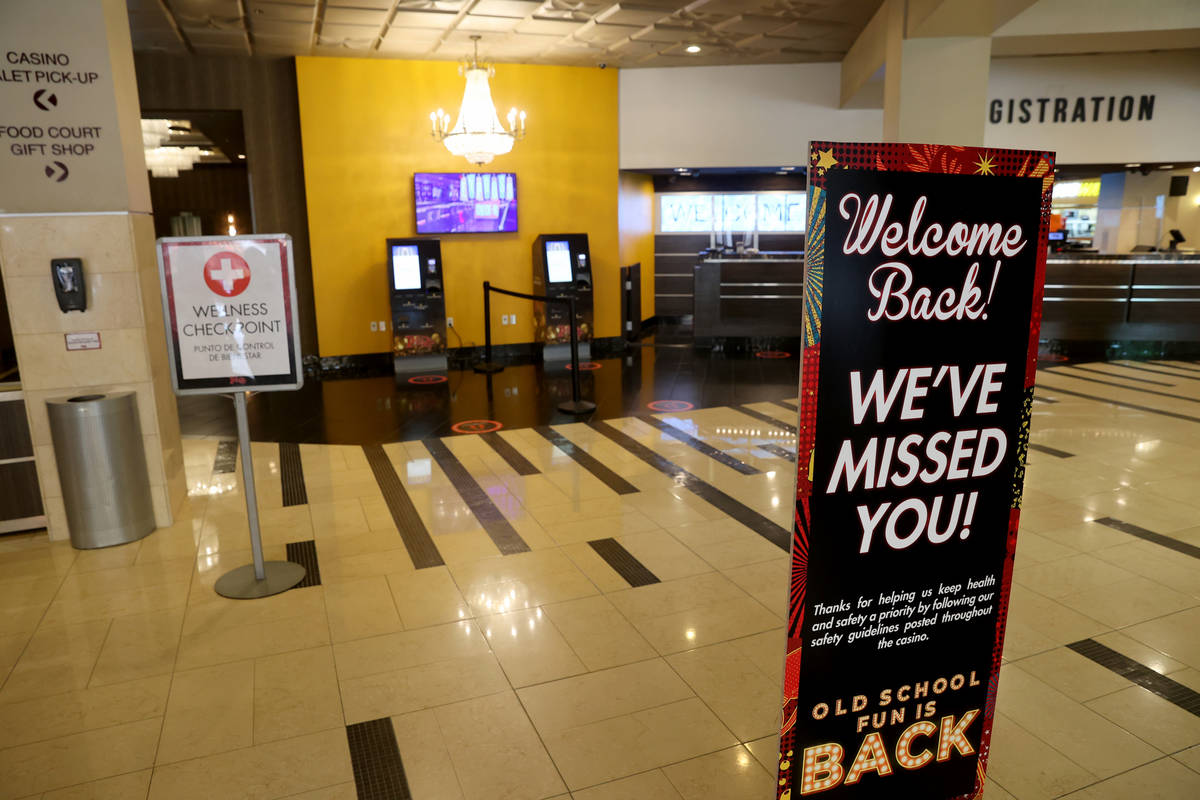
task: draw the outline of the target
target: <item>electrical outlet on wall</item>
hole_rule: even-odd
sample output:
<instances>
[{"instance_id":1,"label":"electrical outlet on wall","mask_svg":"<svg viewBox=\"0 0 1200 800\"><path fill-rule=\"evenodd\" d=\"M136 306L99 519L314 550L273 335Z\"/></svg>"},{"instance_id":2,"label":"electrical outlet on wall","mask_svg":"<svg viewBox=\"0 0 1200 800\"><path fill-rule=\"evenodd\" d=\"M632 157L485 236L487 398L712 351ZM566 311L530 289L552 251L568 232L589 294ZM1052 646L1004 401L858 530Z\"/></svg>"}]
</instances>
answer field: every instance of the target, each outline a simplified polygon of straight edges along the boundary
<instances>
[{"instance_id":1,"label":"electrical outlet on wall","mask_svg":"<svg viewBox=\"0 0 1200 800\"><path fill-rule=\"evenodd\" d=\"M378 324L378 330L385 332L388 330L388 325L386 320L380 320Z\"/></svg>"},{"instance_id":2,"label":"electrical outlet on wall","mask_svg":"<svg viewBox=\"0 0 1200 800\"><path fill-rule=\"evenodd\" d=\"M509 323L509 315L506 314L501 316L501 322L502 326L507 326Z\"/></svg>"},{"instance_id":3,"label":"electrical outlet on wall","mask_svg":"<svg viewBox=\"0 0 1200 800\"><path fill-rule=\"evenodd\" d=\"M369 322L370 327L370 331L374 332L378 331L378 323L373 320Z\"/></svg>"},{"instance_id":4,"label":"electrical outlet on wall","mask_svg":"<svg viewBox=\"0 0 1200 800\"><path fill-rule=\"evenodd\" d=\"M517 324L517 315L515 314L511 314L510 317L510 324L515 325Z\"/></svg>"},{"instance_id":5,"label":"electrical outlet on wall","mask_svg":"<svg viewBox=\"0 0 1200 800\"><path fill-rule=\"evenodd\" d=\"M448 327L453 328L454 326L454 318L452 317L447 317L446 319L447 325Z\"/></svg>"}]
</instances>

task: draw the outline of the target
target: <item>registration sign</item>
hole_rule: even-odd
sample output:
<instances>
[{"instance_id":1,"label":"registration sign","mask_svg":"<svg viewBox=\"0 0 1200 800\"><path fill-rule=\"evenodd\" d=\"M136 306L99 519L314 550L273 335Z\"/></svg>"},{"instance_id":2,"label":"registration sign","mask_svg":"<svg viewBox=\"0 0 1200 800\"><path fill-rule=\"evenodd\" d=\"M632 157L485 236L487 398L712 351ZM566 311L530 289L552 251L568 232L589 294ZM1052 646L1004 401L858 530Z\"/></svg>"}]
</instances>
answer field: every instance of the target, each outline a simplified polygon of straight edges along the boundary
<instances>
[{"instance_id":1,"label":"registration sign","mask_svg":"<svg viewBox=\"0 0 1200 800\"><path fill-rule=\"evenodd\" d=\"M814 142L811 146L796 491L778 797L963 799L980 797L990 743L1021 502L1032 405L1054 165L1054 153L929 145Z\"/></svg>"},{"instance_id":2,"label":"registration sign","mask_svg":"<svg viewBox=\"0 0 1200 800\"><path fill-rule=\"evenodd\" d=\"M302 383L291 238L286 233L227 237L165 237L156 242L173 387L178 395L252 390L258 391L299 389Z\"/></svg>"}]
</instances>

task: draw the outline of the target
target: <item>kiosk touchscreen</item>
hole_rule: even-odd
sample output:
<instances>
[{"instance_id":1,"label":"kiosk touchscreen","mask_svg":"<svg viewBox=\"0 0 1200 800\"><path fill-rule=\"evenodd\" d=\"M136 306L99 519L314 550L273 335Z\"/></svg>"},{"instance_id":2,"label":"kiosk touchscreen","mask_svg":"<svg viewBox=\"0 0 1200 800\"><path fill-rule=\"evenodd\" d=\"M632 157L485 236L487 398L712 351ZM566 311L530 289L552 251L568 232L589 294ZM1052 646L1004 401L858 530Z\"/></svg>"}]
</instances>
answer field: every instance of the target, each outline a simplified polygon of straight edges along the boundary
<instances>
[{"instance_id":1,"label":"kiosk touchscreen","mask_svg":"<svg viewBox=\"0 0 1200 800\"><path fill-rule=\"evenodd\" d=\"M409 239L387 239L386 248L392 322L392 349L396 375L445 372L447 366L445 351L446 323L441 252L439 239L413 238Z\"/></svg>"},{"instance_id":2,"label":"kiosk touchscreen","mask_svg":"<svg viewBox=\"0 0 1200 800\"><path fill-rule=\"evenodd\" d=\"M576 321L581 360L589 358L593 324L593 286L590 254L587 234L541 234L535 240L533 248L533 265L534 293L562 299L574 297L576 304ZM543 359L549 361L566 361L570 359L570 326L568 306L563 303L536 303L534 310L535 336L544 344Z\"/></svg>"}]
</instances>

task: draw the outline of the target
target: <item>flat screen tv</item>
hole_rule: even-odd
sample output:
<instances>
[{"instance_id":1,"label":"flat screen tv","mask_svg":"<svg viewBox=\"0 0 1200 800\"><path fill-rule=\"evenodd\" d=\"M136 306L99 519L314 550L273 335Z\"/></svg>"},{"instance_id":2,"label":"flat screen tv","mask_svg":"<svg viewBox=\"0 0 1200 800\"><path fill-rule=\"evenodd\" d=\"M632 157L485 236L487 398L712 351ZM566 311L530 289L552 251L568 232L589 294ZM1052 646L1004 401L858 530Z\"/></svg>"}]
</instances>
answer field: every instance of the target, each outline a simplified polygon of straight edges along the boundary
<instances>
[{"instance_id":1,"label":"flat screen tv","mask_svg":"<svg viewBox=\"0 0 1200 800\"><path fill-rule=\"evenodd\" d=\"M414 192L417 234L492 233L516 232L518 228L516 184L516 173L414 173Z\"/></svg>"}]
</instances>

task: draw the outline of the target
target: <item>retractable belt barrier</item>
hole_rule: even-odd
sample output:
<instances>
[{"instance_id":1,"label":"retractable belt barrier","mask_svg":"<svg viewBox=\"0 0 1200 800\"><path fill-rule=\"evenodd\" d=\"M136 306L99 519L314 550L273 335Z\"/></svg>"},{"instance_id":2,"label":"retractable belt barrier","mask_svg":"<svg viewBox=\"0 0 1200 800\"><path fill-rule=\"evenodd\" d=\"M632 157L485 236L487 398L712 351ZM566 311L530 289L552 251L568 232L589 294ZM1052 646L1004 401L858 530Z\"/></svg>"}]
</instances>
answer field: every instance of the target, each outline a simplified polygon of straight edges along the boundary
<instances>
[{"instance_id":1,"label":"retractable belt barrier","mask_svg":"<svg viewBox=\"0 0 1200 800\"><path fill-rule=\"evenodd\" d=\"M484 296L485 348L484 360L473 367L476 372L492 374L502 371L504 366L493 361L492 352L491 319L490 297L493 292L537 302L559 303L569 305L570 341L572 384L572 401L559 404L558 409L564 413L577 414L589 413L595 410L595 403L581 399L576 306L575 297L559 298L523 293L495 287L488 281L483 281Z\"/></svg>"}]
</instances>

